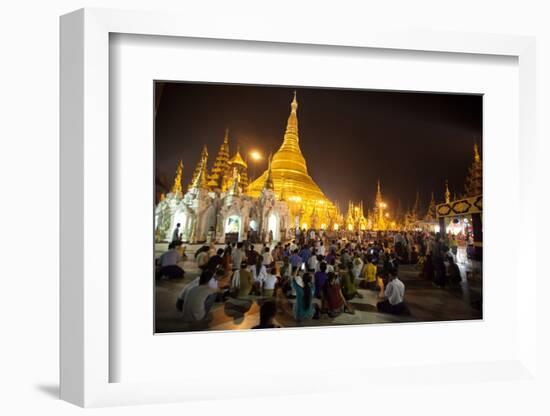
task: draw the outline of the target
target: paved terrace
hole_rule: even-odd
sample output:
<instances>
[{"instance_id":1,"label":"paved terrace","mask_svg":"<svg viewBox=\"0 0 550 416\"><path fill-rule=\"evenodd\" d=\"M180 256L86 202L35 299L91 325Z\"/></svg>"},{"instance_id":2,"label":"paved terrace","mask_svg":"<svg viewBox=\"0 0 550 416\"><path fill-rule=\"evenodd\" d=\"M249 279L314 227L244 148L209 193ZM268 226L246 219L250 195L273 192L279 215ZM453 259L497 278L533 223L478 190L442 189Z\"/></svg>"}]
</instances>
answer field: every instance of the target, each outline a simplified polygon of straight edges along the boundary
<instances>
[{"instance_id":1,"label":"paved terrace","mask_svg":"<svg viewBox=\"0 0 550 416\"><path fill-rule=\"evenodd\" d=\"M405 301L410 311L410 315L396 316L377 312L377 292L359 289L364 298L350 301L355 310L355 314L342 314L334 319L324 315L320 319L299 323L295 322L292 316L292 299L287 299L279 294L276 298L278 305L278 313L275 320L280 327L321 326L359 324L378 324L402 322L417 322L470 320L482 318L482 291L481 266L478 262L469 261L460 265L463 281L460 289L441 289L433 286L431 282L419 277L419 272L413 265L401 265L399 275L406 286ZM224 303L215 304L205 322L198 325L190 326L182 321L181 314L175 307L177 294L200 273L194 261L194 251L200 246L187 246L188 260L180 264L186 272L185 278L177 280L161 280L156 282L155 303L156 333L207 330L221 330L248 329L258 324L260 306L265 298L253 295L244 300L230 298ZM159 254L166 247L158 245Z\"/></svg>"}]
</instances>

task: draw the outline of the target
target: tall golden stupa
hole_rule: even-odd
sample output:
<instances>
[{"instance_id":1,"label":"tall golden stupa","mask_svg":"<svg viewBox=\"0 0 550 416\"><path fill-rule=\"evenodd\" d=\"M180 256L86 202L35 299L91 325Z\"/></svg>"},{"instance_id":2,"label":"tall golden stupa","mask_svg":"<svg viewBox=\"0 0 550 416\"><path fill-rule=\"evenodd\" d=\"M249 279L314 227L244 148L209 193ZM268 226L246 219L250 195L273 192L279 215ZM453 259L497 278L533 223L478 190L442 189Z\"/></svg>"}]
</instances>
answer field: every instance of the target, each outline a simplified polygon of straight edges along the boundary
<instances>
[{"instance_id":1,"label":"tall golden stupa","mask_svg":"<svg viewBox=\"0 0 550 416\"><path fill-rule=\"evenodd\" d=\"M337 214L335 206L324 194L308 173L306 162L299 145L298 124L297 112L298 104L295 91L282 145L272 158L271 165L271 172L275 193L278 199L287 201L290 207L291 217L294 222L293 226L299 226L305 228L332 229L337 220ZM260 176L248 185L247 194L253 197L259 197L268 177L268 169Z\"/></svg>"}]
</instances>

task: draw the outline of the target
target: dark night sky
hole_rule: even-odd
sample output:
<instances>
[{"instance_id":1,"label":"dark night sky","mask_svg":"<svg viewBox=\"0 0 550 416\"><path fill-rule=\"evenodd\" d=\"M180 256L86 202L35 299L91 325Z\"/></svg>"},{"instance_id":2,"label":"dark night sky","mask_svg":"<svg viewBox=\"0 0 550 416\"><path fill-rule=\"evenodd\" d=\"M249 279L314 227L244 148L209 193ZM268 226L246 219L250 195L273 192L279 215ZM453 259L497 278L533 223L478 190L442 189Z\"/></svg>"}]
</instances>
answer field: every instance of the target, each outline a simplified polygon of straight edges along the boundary
<instances>
[{"instance_id":1,"label":"dark night sky","mask_svg":"<svg viewBox=\"0 0 550 416\"><path fill-rule=\"evenodd\" d=\"M172 182L178 159L182 159L184 164L184 187L188 184L204 143L209 148L209 169L221 144L226 126L230 131L230 147L232 156L239 142L243 158L248 150L257 149L266 155L277 150L282 142L294 89L297 90L300 145L311 176L330 199L340 201L342 209L346 211L348 199L365 201L365 208L373 206L377 178L381 180L383 194L392 211L400 197L404 208L413 204L417 188L420 193L422 205L425 209L433 189L437 201L443 200L444 182L448 177L451 193L461 194L467 170L472 161L474 140L481 145L482 125L482 96L464 95L308 88L176 83L164 83L155 124L157 169ZM267 167L264 161L256 166L256 177ZM250 161L248 174L252 175L252 166Z\"/></svg>"}]
</instances>

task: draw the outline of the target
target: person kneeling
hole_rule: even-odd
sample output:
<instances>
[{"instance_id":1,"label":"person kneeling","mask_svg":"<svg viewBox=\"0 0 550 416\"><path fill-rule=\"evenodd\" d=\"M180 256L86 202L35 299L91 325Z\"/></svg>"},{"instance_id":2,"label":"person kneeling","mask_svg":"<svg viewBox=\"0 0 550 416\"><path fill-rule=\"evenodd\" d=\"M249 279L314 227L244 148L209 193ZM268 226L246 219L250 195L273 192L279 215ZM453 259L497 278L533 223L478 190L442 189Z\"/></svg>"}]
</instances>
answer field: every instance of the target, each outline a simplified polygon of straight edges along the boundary
<instances>
[{"instance_id":1,"label":"person kneeling","mask_svg":"<svg viewBox=\"0 0 550 416\"><path fill-rule=\"evenodd\" d=\"M405 286L403 282L397 277L397 268L391 268L388 272L388 282L385 287L384 293L385 299L377 304L377 309L381 312L393 314L402 314L406 309L403 300L404 300Z\"/></svg>"}]
</instances>

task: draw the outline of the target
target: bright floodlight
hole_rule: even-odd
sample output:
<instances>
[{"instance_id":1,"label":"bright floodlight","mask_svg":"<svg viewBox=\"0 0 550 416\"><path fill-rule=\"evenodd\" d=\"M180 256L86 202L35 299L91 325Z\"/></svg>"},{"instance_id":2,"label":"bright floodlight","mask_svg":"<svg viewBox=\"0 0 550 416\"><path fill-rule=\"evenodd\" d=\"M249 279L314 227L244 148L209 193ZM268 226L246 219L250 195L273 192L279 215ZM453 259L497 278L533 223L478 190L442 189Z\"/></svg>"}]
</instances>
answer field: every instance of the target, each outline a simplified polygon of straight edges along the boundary
<instances>
[{"instance_id":1,"label":"bright floodlight","mask_svg":"<svg viewBox=\"0 0 550 416\"><path fill-rule=\"evenodd\" d=\"M252 159L256 161L262 160L263 157L262 156L258 151L251 151L249 154Z\"/></svg>"}]
</instances>

